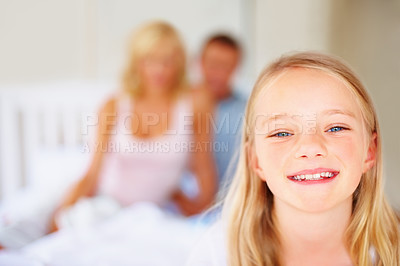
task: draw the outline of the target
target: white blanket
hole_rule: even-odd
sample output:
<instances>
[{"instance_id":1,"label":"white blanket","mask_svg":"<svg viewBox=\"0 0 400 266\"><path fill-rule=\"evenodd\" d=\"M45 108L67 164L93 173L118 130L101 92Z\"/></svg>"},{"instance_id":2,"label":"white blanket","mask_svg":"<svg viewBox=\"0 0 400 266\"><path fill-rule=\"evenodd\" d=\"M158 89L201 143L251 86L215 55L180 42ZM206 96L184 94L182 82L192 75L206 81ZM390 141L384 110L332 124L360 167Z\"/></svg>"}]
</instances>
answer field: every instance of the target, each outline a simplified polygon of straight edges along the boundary
<instances>
[{"instance_id":1,"label":"white blanket","mask_svg":"<svg viewBox=\"0 0 400 266\"><path fill-rule=\"evenodd\" d=\"M151 203L139 203L123 209L116 214L102 222L88 227L68 228L47 236L34 242L17 252L0 252L0 265L8 265L12 260L17 258L28 261L34 265L71 266L96 265L100 266L104 265L121 266L126 265L155 266L159 265L166 266L171 265L175 266L184 265L191 249L207 227L197 220L178 217L166 213Z\"/></svg>"}]
</instances>

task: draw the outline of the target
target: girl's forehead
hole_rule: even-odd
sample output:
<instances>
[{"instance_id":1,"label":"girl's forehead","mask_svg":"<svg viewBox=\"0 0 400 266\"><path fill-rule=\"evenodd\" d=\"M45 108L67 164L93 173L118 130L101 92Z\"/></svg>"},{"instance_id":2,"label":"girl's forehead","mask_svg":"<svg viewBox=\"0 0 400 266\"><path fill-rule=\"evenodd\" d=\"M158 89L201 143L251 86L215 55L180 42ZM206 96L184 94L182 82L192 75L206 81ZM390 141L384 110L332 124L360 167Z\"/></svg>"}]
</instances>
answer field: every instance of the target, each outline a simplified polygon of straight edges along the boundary
<instances>
[{"instance_id":1,"label":"girl's forehead","mask_svg":"<svg viewBox=\"0 0 400 266\"><path fill-rule=\"evenodd\" d=\"M262 87L259 95L256 100L254 108L256 113L274 114L279 113L285 113L295 115L312 115L327 111L328 109L341 110L347 113L353 113L357 116L362 114L358 105L354 94L346 83L337 77L321 70L300 68L295 68L286 70L278 75Z\"/></svg>"}]
</instances>

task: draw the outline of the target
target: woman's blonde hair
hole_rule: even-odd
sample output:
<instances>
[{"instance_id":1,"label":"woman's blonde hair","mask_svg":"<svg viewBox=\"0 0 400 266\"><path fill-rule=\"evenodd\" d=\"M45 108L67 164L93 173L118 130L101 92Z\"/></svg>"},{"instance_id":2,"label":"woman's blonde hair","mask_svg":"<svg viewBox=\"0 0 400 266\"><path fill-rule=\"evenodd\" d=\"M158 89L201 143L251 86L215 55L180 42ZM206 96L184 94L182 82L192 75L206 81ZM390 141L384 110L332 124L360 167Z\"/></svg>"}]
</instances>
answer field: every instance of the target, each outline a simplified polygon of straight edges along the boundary
<instances>
[{"instance_id":1,"label":"woman's blonde hair","mask_svg":"<svg viewBox=\"0 0 400 266\"><path fill-rule=\"evenodd\" d=\"M254 146L255 117L254 106L259 94L282 72L291 68L297 68L316 69L334 76L343 81L355 96L362 111L365 126L370 137L376 133L376 163L370 170L363 174L360 183L353 195L353 207L351 221L346 233L348 251L355 265L382 265L391 266L400 265L400 252L399 219L386 200L383 191L382 161L380 131L375 110L367 91L351 69L339 60L324 54L309 52L304 52L281 57L262 72L255 85L247 105L239 160L235 176L224 202L223 215L227 224L228 261L230 266L269 265L281 265L279 235L276 228L273 209L273 195L266 183L262 181L250 167L246 145ZM371 249L375 251L375 263L371 258Z\"/></svg>"},{"instance_id":2,"label":"woman's blonde hair","mask_svg":"<svg viewBox=\"0 0 400 266\"><path fill-rule=\"evenodd\" d=\"M184 47L178 33L171 24L161 21L153 21L139 28L134 34L129 44L129 51L128 62L122 77L122 87L124 92L130 95L139 95L142 91L142 82L140 78L139 67L140 61L145 57L149 55L157 49L160 45L165 46L169 46L177 52L177 61L178 73L176 80L172 89L172 93L177 93L186 87L185 73L186 61Z\"/></svg>"}]
</instances>

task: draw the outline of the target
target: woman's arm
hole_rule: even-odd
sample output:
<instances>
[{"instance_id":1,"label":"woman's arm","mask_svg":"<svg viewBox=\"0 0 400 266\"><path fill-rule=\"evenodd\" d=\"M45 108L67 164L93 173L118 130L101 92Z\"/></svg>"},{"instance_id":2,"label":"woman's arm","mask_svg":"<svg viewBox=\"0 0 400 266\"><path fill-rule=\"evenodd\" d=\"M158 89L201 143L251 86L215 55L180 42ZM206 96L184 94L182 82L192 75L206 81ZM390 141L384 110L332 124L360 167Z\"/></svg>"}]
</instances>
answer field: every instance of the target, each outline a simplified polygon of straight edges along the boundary
<instances>
[{"instance_id":1,"label":"woman's arm","mask_svg":"<svg viewBox=\"0 0 400 266\"><path fill-rule=\"evenodd\" d=\"M173 199L181 209L182 213L188 216L199 213L210 207L214 200L217 188L217 180L216 169L214 160L212 147L213 133L212 118L214 106L213 98L211 96L206 90L198 89L193 91L193 99L194 121L193 125L195 146L202 148L195 151L191 157L191 164L199 189L199 194L194 198L189 198L180 190L176 192Z\"/></svg>"},{"instance_id":2,"label":"woman's arm","mask_svg":"<svg viewBox=\"0 0 400 266\"><path fill-rule=\"evenodd\" d=\"M115 123L116 119L116 100L111 97L99 111L98 125L95 145L93 145L93 157L87 172L72 188L68 193L60 205L55 211L50 222L50 227L49 231L54 233L57 229L55 218L58 213L64 209L75 204L81 197L90 197L95 194L101 165L104 155L101 148L99 149L95 147L105 147L107 144L111 133L112 127Z\"/></svg>"}]
</instances>

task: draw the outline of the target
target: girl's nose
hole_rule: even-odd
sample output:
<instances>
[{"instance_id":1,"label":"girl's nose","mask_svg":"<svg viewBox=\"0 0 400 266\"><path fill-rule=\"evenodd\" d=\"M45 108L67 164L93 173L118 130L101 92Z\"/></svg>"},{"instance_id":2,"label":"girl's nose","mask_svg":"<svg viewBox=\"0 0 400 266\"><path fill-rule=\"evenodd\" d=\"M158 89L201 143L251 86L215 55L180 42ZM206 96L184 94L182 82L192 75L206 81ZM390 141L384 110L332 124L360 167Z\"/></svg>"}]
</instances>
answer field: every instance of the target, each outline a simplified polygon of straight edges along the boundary
<instances>
[{"instance_id":1,"label":"girl's nose","mask_svg":"<svg viewBox=\"0 0 400 266\"><path fill-rule=\"evenodd\" d=\"M312 133L304 133L300 135L297 144L297 149L295 153L295 157L298 158L305 158L324 157L327 155L327 151L323 138L319 132L316 132Z\"/></svg>"}]
</instances>

